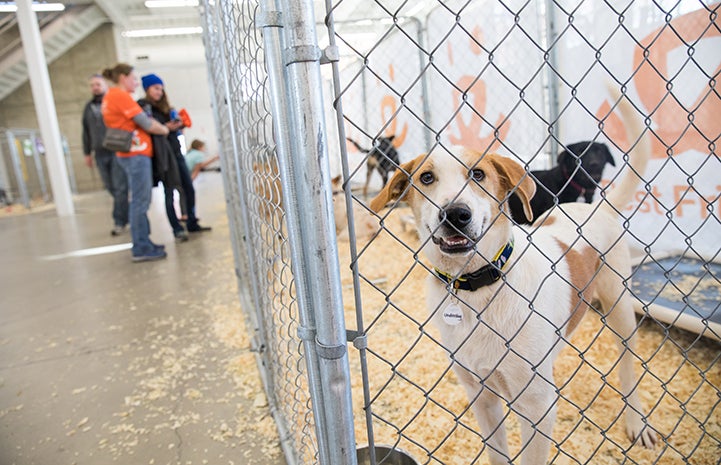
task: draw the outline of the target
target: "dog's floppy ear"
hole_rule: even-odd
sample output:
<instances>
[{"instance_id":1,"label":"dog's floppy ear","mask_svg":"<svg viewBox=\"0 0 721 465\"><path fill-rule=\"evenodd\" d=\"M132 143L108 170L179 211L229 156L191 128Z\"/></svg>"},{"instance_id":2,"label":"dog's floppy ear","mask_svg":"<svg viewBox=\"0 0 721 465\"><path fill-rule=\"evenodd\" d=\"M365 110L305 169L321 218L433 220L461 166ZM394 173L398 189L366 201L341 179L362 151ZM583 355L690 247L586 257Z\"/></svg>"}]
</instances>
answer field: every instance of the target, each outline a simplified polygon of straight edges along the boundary
<instances>
[{"instance_id":1,"label":"dog's floppy ear","mask_svg":"<svg viewBox=\"0 0 721 465\"><path fill-rule=\"evenodd\" d=\"M612 166L616 166L614 158L607 146L606 144L601 144L606 157L606 161Z\"/></svg>"},{"instance_id":2,"label":"dog's floppy ear","mask_svg":"<svg viewBox=\"0 0 721 465\"><path fill-rule=\"evenodd\" d=\"M536 189L536 184L526 172L526 170L518 163L509 158L497 155L487 155L489 161L493 164L497 171L501 180L502 186L507 192L515 194L521 202L523 206L524 213L529 222L533 222L533 212L530 203L531 198L535 195Z\"/></svg>"},{"instance_id":3,"label":"dog's floppy ear","mask_svg":"<svg viewBox=\"0 0 721 465\"><path fill-rule=\"evenodd\" d=\"M400 165L400 169L396 170L393 176L378 194L376 197L371 200L369 205L371 210L376 213L383 209L390 201L399 200L407 193L407 188L410 181L410 177L416 167L424 160L426 155L424 154L410 161Z\"/></svg>"},{"instance_id":4,"label":"dog's floppy ear","mask_svg":"<svg viewBox=\"0 0 721 465\"><path fill-rule=\"evenodd\" d=\"M570 156L571 156L568 150L562 150L557 157L557 163L559 166L563 165Z\"/></svg>"},{"instance_id":5,"label":"dog's floppy ear","mask_svg":"<svg viewBox=\"0 0 721 465\"><path fill-rule=\"evenodd\" d=\"M590 142L578 142L576 143L570 144L561 152L559 154L557 158L557 163L559 166L563 166L567 164L568 168L574 167L577 163L581 163L580 154L582 154L589 148Z\"/></svg>"}]
</instances>

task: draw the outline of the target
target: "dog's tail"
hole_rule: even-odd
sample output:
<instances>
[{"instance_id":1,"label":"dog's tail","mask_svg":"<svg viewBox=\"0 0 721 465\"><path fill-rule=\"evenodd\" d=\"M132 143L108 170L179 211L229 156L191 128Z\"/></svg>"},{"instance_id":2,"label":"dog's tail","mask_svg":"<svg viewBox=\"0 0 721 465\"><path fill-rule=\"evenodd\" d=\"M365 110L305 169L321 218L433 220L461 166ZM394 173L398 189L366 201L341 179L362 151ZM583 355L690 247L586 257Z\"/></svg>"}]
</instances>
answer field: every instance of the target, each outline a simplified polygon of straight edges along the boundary
<instances>
[{"instance_id":1,"label":"dog's tail","mask_svg":"<svg viewBox=\"0 0 721 465\"><path fill-rule=\"evenodd\" d=\"M610 205L618 211L622 211L633 198L636 190L641 181L651 155L651 142L643 120L634 107L626 97L622 95L616 87L608 85L608 89L612 97L618 104L618 108L621 114L631 148L629 152L629 167L617 185L607 191L606 199Z\"/></svg>"},{"instance_id":2,"label":"dog's tail","mask_svg":"<svg viewBox=\"0 0 721 465\"><path fill-rule=\"evenodd\" d=\"M360 146L357 142L352 139L348 137L346 139L354 145L360 152L364 153L368 153L370 149L366 149Z\"/></svg>"}]
</instances>

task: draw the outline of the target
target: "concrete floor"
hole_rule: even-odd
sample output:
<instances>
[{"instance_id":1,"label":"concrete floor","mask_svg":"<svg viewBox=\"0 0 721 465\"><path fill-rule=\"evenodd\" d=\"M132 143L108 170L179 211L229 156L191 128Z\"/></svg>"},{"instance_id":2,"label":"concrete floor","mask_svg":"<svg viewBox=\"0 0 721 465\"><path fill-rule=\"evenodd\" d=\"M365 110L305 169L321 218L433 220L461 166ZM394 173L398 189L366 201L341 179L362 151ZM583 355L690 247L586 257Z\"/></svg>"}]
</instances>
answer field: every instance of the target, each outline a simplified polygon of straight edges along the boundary
<instances>
[{"instance_id":1,"label":"concrete floor","mask_svg":"<svg viewBox=\"0 0 721 465\"><path fill-rule=\"evenodd\" d=\"M151 214L152 240L167 245L168 259L155 262L131 263L128 236L111 237L110 198L104 191L76 197L76 215L59 219L53 209L19 216L0 216L0 465L97 464L236 464L281 465L285 464L262 391L257 369L245 338L224 339L223 326L240 319L230 240L220 173L203 173L197 181L199 217L214 231L192 236L188 243L175 243L165 215L160 190L155 188ZM98 249L113 245L122 250Z\"/></svg>"}]
</instances>

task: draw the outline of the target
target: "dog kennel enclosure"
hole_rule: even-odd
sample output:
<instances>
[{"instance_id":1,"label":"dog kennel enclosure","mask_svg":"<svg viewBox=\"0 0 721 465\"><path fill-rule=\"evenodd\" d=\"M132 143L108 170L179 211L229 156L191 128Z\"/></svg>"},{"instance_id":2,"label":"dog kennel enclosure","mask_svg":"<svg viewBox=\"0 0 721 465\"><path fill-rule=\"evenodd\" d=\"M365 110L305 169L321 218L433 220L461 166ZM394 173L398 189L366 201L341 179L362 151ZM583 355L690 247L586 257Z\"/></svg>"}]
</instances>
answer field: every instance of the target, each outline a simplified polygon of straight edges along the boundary
<instances>
[{"instance_id":1,"label":"dog kennel enclosure","mask_svg":"<svg viewBox=\"0 0 721 465\"><path fill-rule=\"evenodd\" d=\"M369 444L368 464L391 463L390 454L375 451L402 450L422 464L488 464L488 448L451 369L453 361L432 325L423 300L423 281L433 270L423 258L406 207L373 214L358 189L365 181L368 153L358 151L348 138L369 149L390 135L403 163L425 152L458 144L516 159L529 171L550 168L563 147L578 141L602 142L610 147L616 166L607 166L595 198L628 167L629 141L606 86L614 86L637 108L652 144L652 156L636 198L620 215L636 266L625 291L632 294L637 311L635 362L648 423L660 439L655 449L643 449L626 438L621 419L625 406L615 372L619 354L607 348L614 336L601 318L591 316L567 343L554 367L558 397L550 463L711 464L721 455L721 326L719 160L717 150L721 104L717 84L721 62L718 2L687 0L627 0L623 1L545 0L414 1L392 0L203 0L205 42L241 305L253 337L253 346L288 464L357 464L356 449ZM518 463L523 452L512 402L507 403L510 460ZM332 178L341 175L344 189L333 188ZM371 224L371 234L358 234L361 223ZM381 188L375 173L370 190Z\"/></svg>"},{"instance_id":2,"label":"dog kennel enclosure","mask_svg":"<svg viewBox=\"0 0 721 465\"><path fill-rule=\"evenodd\" d=\"M45 158L45 147L37 129L19 128L0 129L0 206L9 206L16 203L20 203L29 210L31 206L48 202L50 198L46 177L47 169ZM65 161L68 171L69 182L73 192L78 193L67 139L62 135L63 148Z\"/></svg>"}]
</instances>

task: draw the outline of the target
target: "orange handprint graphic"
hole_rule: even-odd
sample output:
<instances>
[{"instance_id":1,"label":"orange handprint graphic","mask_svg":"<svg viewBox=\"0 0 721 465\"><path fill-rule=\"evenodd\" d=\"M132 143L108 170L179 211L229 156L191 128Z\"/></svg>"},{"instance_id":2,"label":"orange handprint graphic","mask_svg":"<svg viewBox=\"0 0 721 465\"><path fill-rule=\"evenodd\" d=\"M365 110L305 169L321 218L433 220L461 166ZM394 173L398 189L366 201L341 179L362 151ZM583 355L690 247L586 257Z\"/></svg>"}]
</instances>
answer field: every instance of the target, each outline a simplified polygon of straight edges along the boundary
<instances>
[{"instance_id":1,"label":"orange handprint graphic","mask_svg":"<svg viewBox=\"0 0 721 465\"><path fill-rule=\"evenodd\" d=\"M482 119L487 107L487 94L485 81L470 75L464 75L455 83L458 88L465 89L464 94L472 98L466 98L466 102L474 110L471 114L468 124L459 111L455 116L455 124L458 130L458 135L453 134L449 135L449 139L453 144L466 146L482 152L487 151L495 151L508 134L511 122L505 123L506 116L500 113L493 128L498 132L497 137L494 130L486 136L482 136L484 124L489 125ZM482 32L477 25L472 32L473 37L469 41L470 52L475 55L479 55L483 52L479 44L482 40ZM454 92L453 97L454 109L461 105L459 92ZM448 52L451 62L453 62L453 53L449 44Z\"/></svg>"},{"instance_id":2,"label":"orange handprint graphic","mask_svg":"<svg viewBox=\"0 0 721 465\"><path fill-rule=\"evenodd\" d=\"M709 11L703 8L680 17L660 27L644 38L640 44L648 50L648 58L644 61L644 49L638 47L634 54L634 69L638 68L634 81L641 101L656 125L655 132L657 137L653 137L653 157L658 158L666 158L669 147L675 155L693 149L703 152L708 152L710 142L717 140L721 131L721 99L713 84L721 69L721 64L710 74L706 85L700 88L698 95L693 104L683 105L667 86L669 81L676 86L690 84L674 77L675 72L669 71L669 56L680 47L688 57L684 66L698 67L693 61L693 52L702 41L721 35L719 28L709 27Z\"/></svg>"},{"instance_id":3,"label":"orange handprint graphic","mask_svg":"<svg viewBox=\"0 0 721 465\"><path fill-rule=\"evenodd\" d=\"M482 135L484 123L483 119L478 115L483 115L486 110L487 101L486 98L486 86L484 82L480 80L474 80L475 78L471 76L462 76L457 83L459 87L468 89L467 93L473 97L471 105L475 110L472 114L467 124L460 113L456 114L455 120L459 132L458 136L451 134L448 139L454 144L461 145L481 151L494 151L506 137L510 128L510 123L504 124L506 116L501 113L498 117L494 126L498 131L498 136L492 133L484 137ZM458 93L454 93L453 101L456 108L460 103L460 98Z\"/></svg>"}]
</instances>

